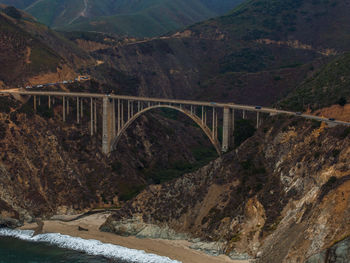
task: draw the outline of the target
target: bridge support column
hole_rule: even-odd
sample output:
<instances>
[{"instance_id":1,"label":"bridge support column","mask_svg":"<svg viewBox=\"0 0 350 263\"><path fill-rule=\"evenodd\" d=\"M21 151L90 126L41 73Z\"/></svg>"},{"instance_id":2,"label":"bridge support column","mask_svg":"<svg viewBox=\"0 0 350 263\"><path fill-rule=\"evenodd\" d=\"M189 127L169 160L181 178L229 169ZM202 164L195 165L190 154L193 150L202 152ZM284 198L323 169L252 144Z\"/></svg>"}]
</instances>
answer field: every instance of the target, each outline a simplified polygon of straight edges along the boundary
<instances>
[{"instance_id":1,"label":"bridge support column","mask_svg":"<svg viewBox=\"0 0 350 263\"><path fill-rule=\"evenodd\" d=\"M69 114L69 109L70 111L69 106L69 96L67 99L67 107L66 105L67 113L67 117Z\"/></svg>"},{"instance_id":2,"label":"bridge support column","mask_svg":"<svg viewBox=\"0 0 350 263\"><path fill-rule=\"evenodd\" d=\"M111 108L112 112L112 140L115 136L116 138L116 114L115 109L116 111L115 106L115 101L113 98L111 107L112 109Z\"/></svg>"},{"instance_id":3,"label":"bridge support column","mask_svg":"<svg viewBox=\"0 0 350 263\"><path fill-rule=\"evenodd\" d=\"M36 96L34 96L33 99L33 104L34 102L33 108L34 106L34 111L38 110L37 109L37 104L36 106L37 101L36 100Z\"/></svg>"},{"instance_id":4,"label":"bridge support column","mask_svg":"<svg viewBox=\"0 0 350 263\"><path fill-rule=\"evenodd\" d=\"M63 97L62 99L63 103L62 101L63 109L62 107L63 117L63 122L67 121L66 120L66 107L65 103L66 105L65 97Z\"/></svg>"},{"instance_id":5,"label":"bridge support column","mask_svg":"<svg viewBox=\"0 0 350 263\"><path fill-rule=\"evenodd\" d=\"M48 96L48 108L51 109L51 96Z\"/></svg>"},{"instance_id":6,"label":"bridge support column","mask_svg":"<svg viewBox=\"0 0 350 263\"><path fill-rule=\"evenodd\" d=\"M212 136L215 141L217 138L217 126L218 122L216 108L213 107L213 112L212 127Z\"/></svg>"},{"instance_id":7,"label":"bridge support column","mask_svg":"<svg viewBox=\"0 0 350 263\"><path fill-rule=\"evenodd\" d=\"M120 99L118 99L118 116L117 121L118 125L117 134L119 135L121 128L121 110Z\"/></svg>"},{"instance_id":8,"label":"bridge support column","mask_svg":"<svg viewBox=\"0 0 350 263\"><path fill-rule=\"evenodd\" d=\"M102 127L102 152L107 155L111 152L111 142L113 138L112 133L113 119L112 121L113 115L113 104L107 96L103 98L103 109L102 116L103 114Z\"/></svg>"},{"instance_id":9,"label":"bridge support column","mask_svg":"<svg viewBox=\"0 0 350 263\"><path fill-rule=\"evenodd\" d=\"M97 133L97 105L95 100L94 103L94 132Z\"/></svg>"},{"instance_id":10,"label":"bridge support column","mask_svg":"<svg viewBox=\"0 0 350 263\"><path fill-rule=\"evenodd\" d=\"M258 129L260 125L260 114L261 113L257 112L257 121L256 128Z\"/></svg>"},{"instance_id":11,"label":"bridge support column","mask_svg":"<svg viewBox=\"0 0 350 263\"><path fill-rule=\"evenodd\" d=\"M243 117L241 118L246 119L246 112L247 111L243 110Z\"/></svg>"},{"instance_id":12,"label":"bridge support column","mask_svg":"<svg viewBox=\"0 0 350 263\"><path fill-rule=\"evenodd\" d=\"M80 116L82 120L84 116L84 114L83 105L84 107L83 103L83 99L81 99L81 103L80 108L81 111Z\"/></svg>"},{"instance_id":13,"label":"bridge support column","mask_svg":"<svg viewBox=\"0 0 350 263\"><path fill-rule=\"evenodd\" d=\"M222 152L227 152L230 146L231 136L231 112L230 108L226 107L224 108L223 123L223 128L222 147Z\"/></svg>"},{"instance_id":14,"label":"bridge support column","mask_svg":"<svg viewBox=\"0 0 350 263\"><path fill-rule=\"evenodd\" d=\"M233 149L234 145L234 139L235 123L235 111L236 110L232 109L231 127L231 135L230 133L231 139L231 145L230 145Z\"/></svg>"},{"instance_id":15,"label":"bridge support column","mask_svg":"<svg viewBox=\"0 0 350 263\"><path fill-rule=\"evenodd\" d=\"M202 114L201 121L202 119L202 124L204 124L204 106L202 106Z\"/></svg>"},{"instance_id":16,"label":"bridge support column","mask_svg":"<svg viewBox=\"0 0 350 263\"><path fill-rule=\"evenodd\" d=\"M127 115L127 122L130 118L130 101L128 100L127 104L128 108Z\"/></svg>"},{"instance_id":17,"label":"bridge support column","mask_svg":"<svg viewBox=\"0 0 350 263\"><path fill-rule=\"evenodd\" d=\"M77 104L76 108L77 116L77 122L79 125L80 121L80 109L79 105L80 107L79 97L77 97Z\"/></svg>"},{"instance_id":18,"label":"bridge support column","mask_svg":"<svg viewBox=\"0 0 350 263\"><path fill-rule=\"evenodd\" d=\"M92 137L94 134L94 119L93 121L94 117L93 104L93 98L91 98L90 101L90 133Z\"/></svg>"}]
</instances>

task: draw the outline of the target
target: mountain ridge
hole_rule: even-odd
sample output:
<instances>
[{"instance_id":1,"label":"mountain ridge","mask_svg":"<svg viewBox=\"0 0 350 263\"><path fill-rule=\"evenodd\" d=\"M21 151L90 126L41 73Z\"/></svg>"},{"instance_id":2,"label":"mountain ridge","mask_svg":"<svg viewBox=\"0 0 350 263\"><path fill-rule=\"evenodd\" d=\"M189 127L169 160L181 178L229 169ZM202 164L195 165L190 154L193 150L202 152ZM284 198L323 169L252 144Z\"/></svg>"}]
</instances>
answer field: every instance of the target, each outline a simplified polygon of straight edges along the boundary
<instances>
[{"instance_id":1,"label":"mountain ridge","mask_svg":"<svg viewBox=\"0 0 350 263\"><path fill-rule=\"evenodd\" d=\"M23 9L36 17L41 22L54 28L66 30L111 32L123 35L128 35L140 37L161 35L169 31L178 29L187 25L213 17L227 12L243 0L221 0L217 1L207 0L192 0L188 1L180 0L166 0L162 1L156 0L150 1L102 0L104 1L89 0L80 1L76 0L52 1L54 0L19 1L13 2L6 0L2 0L0 3L10 4ZM143 27L139 27L140 23Z\"/></svg>"}]
</instances>

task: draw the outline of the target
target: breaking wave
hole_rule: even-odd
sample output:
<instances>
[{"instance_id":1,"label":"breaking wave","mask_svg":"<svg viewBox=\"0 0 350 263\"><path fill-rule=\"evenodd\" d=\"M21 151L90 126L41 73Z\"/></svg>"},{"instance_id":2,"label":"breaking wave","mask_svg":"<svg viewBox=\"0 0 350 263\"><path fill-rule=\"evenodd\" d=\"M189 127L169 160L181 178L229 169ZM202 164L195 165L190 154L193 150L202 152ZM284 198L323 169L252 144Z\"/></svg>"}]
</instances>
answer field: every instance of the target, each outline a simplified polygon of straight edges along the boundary
<instances>
[{"instance_id":1,"label":"breaking wave","mask_svg":"<svg viewBox=\"0 0 350 263\"><path fill-rule=\"evenodd\" d=\"M146 253L145 251L127 248L116 245L104 243L97 240L87 240L76 237L54 233L34 235L34 231L28 230L15 230L4 228L0 230L0 236L5 237L11 237L31 242L42 242L57 246L58 247L83 252L95 256L103 256L107 258L123 260L135 263L180 263L180 261L172 260L169 258L153 254Z\"/></svg>"}]
</instances>

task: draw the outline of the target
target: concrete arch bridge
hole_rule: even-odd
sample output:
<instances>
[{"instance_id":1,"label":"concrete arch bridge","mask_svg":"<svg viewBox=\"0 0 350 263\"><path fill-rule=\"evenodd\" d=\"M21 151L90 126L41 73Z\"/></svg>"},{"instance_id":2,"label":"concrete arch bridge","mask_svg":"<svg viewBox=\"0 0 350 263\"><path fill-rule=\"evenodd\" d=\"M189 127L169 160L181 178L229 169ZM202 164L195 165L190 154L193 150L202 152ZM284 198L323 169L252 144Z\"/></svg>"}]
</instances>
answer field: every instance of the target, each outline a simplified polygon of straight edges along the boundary
<instances>
[{"instance_id":1,"label":"concrete arch bridge","mask_svg":"<svg viewBox=\"0 0 350 263\"><path fill-rule=\"evenodd\" d=\"M84 107L90 107L90 132L92 136L97 132L97 123L98 119L102 119L102 152L107 155L116 149L119 142L123 134L136 119L147 112L155 109L164 108L172 109L180 112L184 114L194 121L203 131L212 143L219 155L229 150L233 145L233 138L235 114L239 112L245 119L248 111L256 113L256 127L259 128L261 121L261 114L275 115L278 114L297 115L304 118L327 122L331 125L346 125L350 126L350 123L304 114L264 107L257 106L241 105L230 103L205 102L188 100L180 100L127 96L108 94L38 91L2 90L0 94L7 95L11 95L18 99L29 98L33 95L33 106L35 111L41 103L41 97L47 98L47 104L50 109L54 103L62 103L62 120L66 121L68 115L72 113L72 103L76 104L75 111L77 124L82 121L84 112ZM218 127L222 125L222 143L218 139ZM102 105L102 111L97 110L98 105Z\"/></svg>"}]
</instances>

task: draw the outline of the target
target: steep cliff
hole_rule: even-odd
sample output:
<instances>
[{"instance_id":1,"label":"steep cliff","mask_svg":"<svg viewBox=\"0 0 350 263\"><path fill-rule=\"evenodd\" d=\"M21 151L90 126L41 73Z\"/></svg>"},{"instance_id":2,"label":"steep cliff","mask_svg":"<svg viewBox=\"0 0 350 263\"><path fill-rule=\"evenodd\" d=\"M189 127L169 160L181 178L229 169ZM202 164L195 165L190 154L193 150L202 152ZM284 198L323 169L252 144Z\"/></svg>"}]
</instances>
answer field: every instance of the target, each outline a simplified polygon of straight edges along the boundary
<instances>
[{"instance_id":1,"label":"steep cliff","mask_svg":"<svg viewBox=\"0 0 350 263\"><path fill-rule=\"evenodd\" d=\"M128 234L128 229L120 227L119 222L134 218L139 226L141 222L170 228L181 233L189 233L194 237L199 237L205 240L223 242L222 250L229 255L233 251L244 252L259 258L259 262L302 262L317 253L332 246L337 241L350 235L349 220L349 159L350 148L349 129L344 127L329 128L322 124L295 118L288 119L279 117L275 117L265 122L260 130L238 148L197 171L160 186L152 186L145 190L123 208L108 219L101 229L122 234Z\"/></svg>"}]
</instances>

